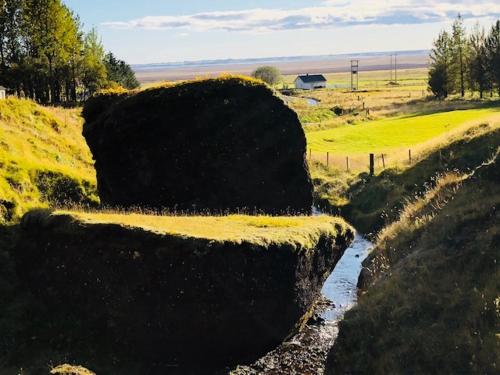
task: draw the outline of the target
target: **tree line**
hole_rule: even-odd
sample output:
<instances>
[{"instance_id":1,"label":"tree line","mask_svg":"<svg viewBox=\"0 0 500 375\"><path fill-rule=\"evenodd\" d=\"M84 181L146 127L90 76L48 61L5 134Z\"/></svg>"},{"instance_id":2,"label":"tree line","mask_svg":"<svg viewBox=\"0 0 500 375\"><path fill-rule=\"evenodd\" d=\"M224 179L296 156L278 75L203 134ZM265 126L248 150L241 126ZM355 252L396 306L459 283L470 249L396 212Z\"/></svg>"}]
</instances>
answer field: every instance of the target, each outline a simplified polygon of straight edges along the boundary
<instances>
[{"instance_id":1,"label":"tree line","mask_svg":"<svg viewBox=\"0 0 500 375\"><path fill-rule=\"evenodd\" d=\"M82 101L101 89L120 85L126 88L135 88L139 86L131 67L110 53L106 54L102 43L95 29L85 34L78 16L59 0L0 0L0 84L6 87L12 93L46 104L71 103Z\"/></svg>"},{"instance_id":2,"label":"tree line","mask_svg":"<svg viewBox=\"0 0 500 375\"><path fill-rule=\"evenodd\" d=\"M492 95L495 90L500 96L500 19L493 25L488 32L477 23L469 34L464 25L463 18L459 15L452 25L451 32L442 31L434 42L431 54L431 64L429 74L429 87L435 96L442 99L452 94L460 94L463 98L467 91L473 93L477 91L482 99L486 92Z\"/></svg>"}]
</instances>

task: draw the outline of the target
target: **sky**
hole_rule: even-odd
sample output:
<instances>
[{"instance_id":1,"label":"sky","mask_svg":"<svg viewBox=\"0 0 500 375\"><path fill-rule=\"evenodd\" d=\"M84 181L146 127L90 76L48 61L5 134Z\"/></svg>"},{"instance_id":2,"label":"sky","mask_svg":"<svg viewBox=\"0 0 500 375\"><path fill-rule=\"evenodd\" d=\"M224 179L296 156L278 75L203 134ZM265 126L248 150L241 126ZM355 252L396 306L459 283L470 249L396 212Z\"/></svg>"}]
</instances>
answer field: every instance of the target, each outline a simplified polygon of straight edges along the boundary
<instances>
[{"instance_id":1,"label":"sky","mask_svg":"<svg viewBox=\"0 0 500 375\"><path fill-rule=\"evenodd\" d=\"M324 55L351 53L429 49L440 30L450 27L451 23L458 13L462 14L468 27L477 22L488 28L500 15L500 0L451 0L439 1L415 0L181 0L63 0L65 4L79 16L86 30L94 27L98 30L106 49L111 51L118 57L132 64L156 63L199 60L255 58L266 57Z\"/></svg>"}]
</instances>

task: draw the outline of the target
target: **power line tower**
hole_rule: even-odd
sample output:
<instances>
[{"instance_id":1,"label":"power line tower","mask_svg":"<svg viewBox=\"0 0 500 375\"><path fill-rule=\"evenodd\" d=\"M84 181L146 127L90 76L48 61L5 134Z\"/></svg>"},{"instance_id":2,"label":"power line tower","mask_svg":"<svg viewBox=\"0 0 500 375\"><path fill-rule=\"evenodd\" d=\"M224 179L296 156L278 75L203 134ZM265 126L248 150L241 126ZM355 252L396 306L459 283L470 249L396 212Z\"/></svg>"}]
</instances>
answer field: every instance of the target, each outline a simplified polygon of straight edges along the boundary
<instances>
[{"instance_id":1,"label":"power line tower","mask_svg":"<svg viewBox=\"0 0 500 375\"><path fill-rule=\"evenodd\" d=\"M398 81L398 79L397 72L398 74L397 67L397 53L395 53L394 56L394 67L395 81L396 85Z\"/></svg>"},{"instance_id":2,"label":"power line tower","mask_svg":"<svg viewBox=\"0 0 500 375\"><path fill-rule=\"evenodd\" d=\"M390 58L390 81L388 82L393 82L393 56L391 53Z\"/></svg>"},{"instance_id":3,"label":"power line tower","mask_svg":"<svg viewBox=\"0 0 500 375\"><path fill-rule=\"evenodd\" d=\"M398 74L397 57L397 53L395 53L390 55L390 82L393 82L397 84L398 78Z\"/></svg>"},{"instance_id":4,"label":"power line tower","mask_svg":"<svg viewBox=\"0 0 500 375\"><path fill-rule=\"evenodd\" d=\"M357 91L359 88L359 60L351 60L351 91Z\"/></svg>"}]
</instances>

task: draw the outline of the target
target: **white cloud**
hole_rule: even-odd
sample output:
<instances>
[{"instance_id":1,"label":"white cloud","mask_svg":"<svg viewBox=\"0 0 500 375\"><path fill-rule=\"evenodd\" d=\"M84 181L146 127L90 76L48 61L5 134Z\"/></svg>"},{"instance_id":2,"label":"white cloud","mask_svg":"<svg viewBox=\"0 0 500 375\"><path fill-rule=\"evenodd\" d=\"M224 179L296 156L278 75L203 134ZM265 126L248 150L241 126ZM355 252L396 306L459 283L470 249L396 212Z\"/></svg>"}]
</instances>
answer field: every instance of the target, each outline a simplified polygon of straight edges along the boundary
<instances>
[{"instance_id":1,"label":"white cloud","mask_svg":"<svg viewBox=\"0 0 500 375\"><path fill-rule=\"evenodd\" d=\"M306 29L314 29L360 25L377 24L381 25L429 23L446 21L461 13L465 18L500 17L500 2L488 0L463 1L395 0L374 1L370 0L325 0L322 6L294 9L253 9L237 11L217 11L178 16L151 16L125 21L105 22L105 26L115 28L136 29L182 29L196 31L204 31L217 30L263 32L283 30Z\"/></svg>"}]
</instances>

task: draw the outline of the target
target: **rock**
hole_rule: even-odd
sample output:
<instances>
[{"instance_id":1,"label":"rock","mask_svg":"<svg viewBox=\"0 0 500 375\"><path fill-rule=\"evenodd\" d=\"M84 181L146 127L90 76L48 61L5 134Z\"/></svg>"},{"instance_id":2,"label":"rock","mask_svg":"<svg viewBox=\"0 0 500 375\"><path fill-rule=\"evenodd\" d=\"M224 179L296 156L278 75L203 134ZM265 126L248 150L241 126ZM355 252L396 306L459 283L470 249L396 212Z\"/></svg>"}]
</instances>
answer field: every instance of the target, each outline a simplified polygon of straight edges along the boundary
<instances>
[{"instance_id":1,"label":"rock","mask_svg":"<svg viewBox=\"0 0 500 375\"><path fill-rule=\"evenodd\" d=\"M357 288L357 289L362 290L366 290L373 281L373 276L371 271L370 268L366 267L362 267L362 268L358 277Z\"/></svg>"},{"instance_id":2,"label":"rock","mask_svg":"<svg viewBox=\"0 0 500 375\"><path fill-rule=\"evenodd\" d=\"M109 206L163 208L192 211L233 212L244 210L251 212L256 210L274 214L290 212L310 213L312 205L312 185L306 161L306 139L297 115L266 86L256 81L239 78L227 78L198 81L148 90L132 95L106 95L92 99L86 104L83 113L85 119L84 134L95 160L99 194L102 203Z\"/></svg>"},{"instance_id":3,"label":"rock","mask_svg":"<svg viewBox=\"0 0 500 375\"><path fill-rule=\"evenodd\" d=\"M45 307L46 315L35 317L50 327L51 341L45 343L45 348L54 345L68 361L88 365L98 373L166 373L171 366L181 369L201 366L204 374L216 368L253 361L278 345L306 319L313 302L319 297L323 283L353 238L353 231L339 219L311 217L307 220L323 220L321 227L308 224L304 238L310 242L306 245L292 239L254 241L262 235L243 237L239 241L203 238L183 233L174 234L127 224L89 221L75 214L53 214L44 210L25 214L13 254L18 272L24 284ZM284 228L277 227L271 231L273 236ZM150 222L157 217L148 217L140 222ZM268 228L261 228L260 233L270 233Z\"/></svg>"}]
</instances>

